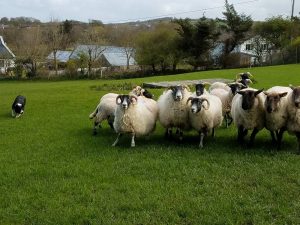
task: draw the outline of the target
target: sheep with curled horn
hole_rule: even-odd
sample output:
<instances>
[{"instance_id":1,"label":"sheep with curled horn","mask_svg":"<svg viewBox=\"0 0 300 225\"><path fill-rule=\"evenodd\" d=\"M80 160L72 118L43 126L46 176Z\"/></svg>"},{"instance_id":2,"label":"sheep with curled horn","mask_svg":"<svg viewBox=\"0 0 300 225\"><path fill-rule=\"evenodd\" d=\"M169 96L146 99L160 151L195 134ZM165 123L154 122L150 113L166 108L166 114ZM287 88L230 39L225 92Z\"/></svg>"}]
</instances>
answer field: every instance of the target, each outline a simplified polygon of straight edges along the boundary
<instances>
[{"instance_id":1,"label":"sheep with curled horn","mask_svg":"<svg viewBox=\"0 0 300 225\"><path fill-rule=\"evenodd\" d=\"M244 73L240 73L236 75L235 83L236 82L237 82L241 83L247 87L249 87L249 85L253 83L253 75L249 72L242 72Z\"/></svg>"},{"instance_id":2,"label":"sheep with curled horn","mask_svg":"<svg viewBox=\"0 0 300 225\"><path fill-rule=\"evenodd\" d=\"M277 149L280 149L283 135L284 132L287 128L288 116L288 112L287 108L288 100L287 96L292 90L292 89L288 87L279 86L275 86L263 92L266 96L264 104L265 110L265 120L266 118L265 125L266 129L269 130L272 138L272 143L276 144L277 145ZM276 133L276 138L275 136Z\"/></svg>"},{"instance_id":3,"label":"sheep with curled horn","mask_svg":"<svg viewBox=\"0 0 300 225\"><path fill-rule=\"evenodd\" d=\"M203 148L203 142L204 136L207 136L209 132L212 132L212 136L214 137L215 131L214 133L215 128L221 126L223 118L222 113L222 104L221 100L217 97L209 94L205 95L205 94L198 97L189 97L187 100L189 111L189 123L194 129L198 131L200 137L199 148Z\"/></svg>"},{"instance_id":4,"label":"sheep with curled horn","mask_svg":"<svg viewBox=\"0 0 300 225\"><path fill-rule=\"evenodd\" d=\"M188 86L186 85L177 85L170 87L165 91L163 93L159 98L157 102L159 111L159 120L162 126L166 129L165 136L168 138L172 136L172 128L177 128L176 133L179 134L179 139L182 140L183 138L183 130L188 130L190 127L188 121L188 109L186 103L187 99L192 95Z\"/></svg>"},{"instance_id":5,"label":"sheep with curled horn","mask_svg":"<svg viewBox=\"0 0 300 225\"><path fill-rule=\"evenodd\" d=\"M112 146L116 146L119 141L120 137L124 134L131 134L131 147L135 147L135 137L145 136L149 134L154 131L158 114L158 109L156 101L152 99L147 98L143 96L138 97L134 95L118 95L115 100L117 105L115 112L115 117L113 125L115 131L118 135L115 141Z\"/></svg>"}]
</instances>

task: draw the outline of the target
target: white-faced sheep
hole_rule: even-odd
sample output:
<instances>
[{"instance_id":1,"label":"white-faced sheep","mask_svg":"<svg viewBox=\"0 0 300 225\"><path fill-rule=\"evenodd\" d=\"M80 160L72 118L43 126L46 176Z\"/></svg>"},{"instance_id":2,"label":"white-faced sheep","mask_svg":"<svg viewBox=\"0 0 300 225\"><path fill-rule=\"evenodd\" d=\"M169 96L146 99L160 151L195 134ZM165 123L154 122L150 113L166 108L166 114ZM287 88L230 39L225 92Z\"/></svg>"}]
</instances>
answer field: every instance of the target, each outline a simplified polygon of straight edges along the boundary
<instances>
[{"instance_id":1,"label":"white-faced sheep","mask_svg":"<svg viewBox=\"0 0 300 225\"><path fill-rule=\"evenodd\" d=\"M296 135L298 143L298 154L300 154L300 86L296 87L292 87L291 85L292 90L293 91L289 93L287 97L288 101L287 106L288 116L287 129L289 133L294 134Z\"/></svg>"},{"instance_id":2,"label":"white-faced sheep","mask_svg":"<svg viewBox=\"0 0 300 225\"><path fill-rule=\"evenodd\" d=\"M113 124L115 131L118 135L115 141L112 146L116 146L122 134L126 133L130 133L132 136L131 143L131 147L135 147L135 137L138 137L148 135L154 131L158 114L158 109L156 101L142 96L138 97L134 95L118 95L115 100L117 105L115 112L115 119Z\"/></svg>"},{"instance_id":3,"label":"white-faced sheep","mask_svg":"<svg viewBox=\"0 0 300 225\"><path fill-rule=\"evenodd\" d=\"M263 93L261 93L264 89L259 90L251 88L247 88L238 92L233 98L232 103L231 114L234 122L238 129L238 142L243 144L244 138L248 132L248 130L253 130L250 139L249 146L253 145L256 134L262 129L264 128L265 117L264 112L264 97Z\"/></svg>"},{"instance_id":4,"label":"white-faced sheep","mask_svg":"<svg viewBox=\"0 0 300 225\"><path fill-rule=\"evenodd\" d=\"M186 130L190 128L188 121L188 108L186 104L188 98L192 95L187 86L183 85L178 85L171 87L160 96L157 102L159 110L159 120L162 125L166 130L165 136L169 138L172 134L172 127L177 128L176 134L177 132L179 135L179 139L182 140L183 134L183 130Z\"/></svg>"},{"instance_id":5,"label":"white-faced sheep","mask_svg":"<svg viewBox=\"0 0 300 225\"><path fill-rule=\"evenodd\" d=\"M211 90L210 94L219 97L222 103L223 115L225 119L226 125L226 129L232 123L232 119L230 113L232 100L236 93L243 88L245 88L245 86L243 84L237 82L231 83L227 84L227 87L229 87L229 91L226 90L221 88L216 88Z\"/></svg>"},{"instance_id":6,"label":"white-faced sheep","mask_svg":"<svg viewBox=\"0 0 300 225\"><path fill-rule=\"evenodd\" d=\"M191 97L187 100L187 104L190 100L191 101L189 113L189 121L192 127L198 131L199 132L200 140L199 147L202 148L203 146L203 140L204 136L207 136L208 132L212 131L212 136L214 136L214 129L222 124L223 117L222 114L222 105L221 101L218 97L208 94L206 95L202 95L199 97Z\"/></svg>"},{"instance_id":7,"label":"white-faced sheep","mask_svg":"<svg viewBox=\"0 0 300 225\"><path fill-rule=\"evenodd\" d=\"M15 98L15 99L12 105L12 117L18 118L19 117L24 113L24 111L26 103L26 97L19 95Z\"/></svg>"},{"instance_id":8,"label":"white-faced sheep","mask_svg":"<svg viewBox=\"0 0 300 225\"><path fill-rule=\"evenodd\" d=\"M292 90L288 87L276 86L271 88L264 92L266 96L265 103L264 102L265 110L265 126L270 132L272 138L272 142L277 144L277 148L280 149L283 134L286 129L288 116L287 107L287 94L291 92ZM275 139L275 135L276 133L276 137Z\"/></svg>"}]
</instances>

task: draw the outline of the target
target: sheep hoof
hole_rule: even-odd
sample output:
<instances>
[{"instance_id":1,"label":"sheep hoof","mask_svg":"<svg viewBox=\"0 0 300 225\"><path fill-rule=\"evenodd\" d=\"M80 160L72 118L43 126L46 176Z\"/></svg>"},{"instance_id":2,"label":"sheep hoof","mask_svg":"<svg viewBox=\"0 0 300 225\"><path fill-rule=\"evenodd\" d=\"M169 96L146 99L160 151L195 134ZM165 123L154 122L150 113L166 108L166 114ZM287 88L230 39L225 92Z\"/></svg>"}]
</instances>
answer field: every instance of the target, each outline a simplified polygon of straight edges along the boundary
<instances>
[{"instance_id":1,"label":"sheep hoof","mask_svg":"<svg viewBox=\"0 0 300 225\"><path fill-rule=\"evenodd\" d=\"M132 142L131 147L135 147L135 143L133 143Z\"/></svg>"},{"instance_id":2,"label":"sheep hoof","mask_svg":"<svg viewBox=\"0 0 300 225\"><path fill-rule=\"evenodd\" d=\"M199 144L199 149L203 149L203 144Z\"/></svg>"}]
</instances>

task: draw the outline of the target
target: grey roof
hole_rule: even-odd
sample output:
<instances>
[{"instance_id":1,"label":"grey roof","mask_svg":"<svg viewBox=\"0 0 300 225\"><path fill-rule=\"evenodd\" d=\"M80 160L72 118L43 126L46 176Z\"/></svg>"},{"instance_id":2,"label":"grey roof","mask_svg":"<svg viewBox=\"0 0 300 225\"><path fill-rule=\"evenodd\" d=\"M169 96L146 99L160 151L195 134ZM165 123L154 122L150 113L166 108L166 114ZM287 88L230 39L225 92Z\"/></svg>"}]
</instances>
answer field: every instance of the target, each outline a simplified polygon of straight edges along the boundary
<instances>
[{"instance_id":1,"label":"grey roof","mask_svg":"<svg viewBox=\"0 0 300 225\"><path fill-rule=\"evenodd\" d=\"M59 50L58 52L57 50L56 57L59 62L67 62L69 60L72 53L72 51L65 51ZM52 51L47 57L48 60L54 60L54 55Z\"/></svg>"},{"instance_id":2,"label":"grey roof","mask_svg":"<svg viewBox=\"0 0 300 225\"><path fill-rule=\"evenodd\" d=\"M77 58L79 54L83 53L84 54L88 54L89 49L91 51L93 55L99 57L99 58L104 57L110 65L111 66L126 66L127 64L127 58L125 52L125 48L123 47L108 46L90 45L78 45L74 50L69 58L73 58L71 59ZM129 65L134 65L136 64L135 60L131 57L129 61Z\"/></svg>"},{"instance_id":3,"label":"grey roof","mask_svg":"<svg viewBox=\"0 0 300 225\"><path fill-rule=\"evenodd\" d=\"M11 59L15 58L15 56L12 51L8 48L4 41L2 36L0 36L0 58Z\"/></svg>"}]
</instances>

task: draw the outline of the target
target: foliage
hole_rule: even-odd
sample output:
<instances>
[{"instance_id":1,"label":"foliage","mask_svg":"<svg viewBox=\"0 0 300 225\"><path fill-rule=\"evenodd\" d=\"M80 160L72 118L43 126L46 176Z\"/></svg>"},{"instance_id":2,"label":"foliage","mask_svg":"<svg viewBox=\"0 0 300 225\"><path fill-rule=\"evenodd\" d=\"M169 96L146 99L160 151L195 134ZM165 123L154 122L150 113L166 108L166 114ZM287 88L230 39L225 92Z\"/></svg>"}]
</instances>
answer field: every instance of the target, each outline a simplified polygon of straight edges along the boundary
<instances>
[{"instance_id":1,"label":"foliage","mask_svg":"<svg viewBox=\"0 0 300 225\"><path fill-rule=\"evenodd\" d=\"M211 224L300 224L300 198L299 193L300 177L299 156L294 154L297 145L295 137L285 134L282 151L277 152L270 143L271 139L268 132L264 130L258 133L254 149L248 149L238 146L236 142L236 129L232 125L228 130L223 127L217 129L215 139L208 137L203 150L197 148L199 138L196 132L185 132L183 143L179 144L174 140L164 140L164 131L160 125L149 138L137 138L135 150L130 148L130 137L124 134L117 148L110 147L116 136L105 121L97 136L92 136L92 122L88 120L88 116L97 104L100 97L110 90L98 91L88 88L94 85L122 85L125 81L84 80L80 81L46 82L15 82L1 82L0 95L6 97L1 100L0 115L1 119L0 190L0 224L96 224ZM268 88L275 85L299 84L300 65L262 67L249 70L258 81L256 88ZM129 80L133 84L158 81L215 78L233 79L237 73L246 71L242 69L198 72L178 75ZM22 94L28 97L24 115L18 119L12 119L10 115L11 104L17 94ZM163 90L151 89L157 99ZM128 93L127 89L117 93Z\"/></svg>"},{"instance_id":2,"label":"foliage","mask_svg":"<svg viewBox=\"0 0 300 225\"><path fill-rule=\"evenodd\" d=\"M225 2L225 10L223 13L225 19L219 21L223 22L223 26L220 28L222 29L221 42L223 45L223 56L222 54L223 67L225 68L227 67L226 62L226 57L233 51L235 47L245 41L247 32L249 32L253 22L250 16L246 16L245 14L238 14L233 5L234 4L229 4L227 0Z\"/></svg>"},{"instance_id":3,"label":"foliage","mask_svg":"<svg viewBox=\"0 0 300 225\"><path fill-rule=\"evenodd\" d=\"M219 35L216 29L216 25L215 21L207 19L203 17L194 24L189 18L174 20L180 27L178 31L180 38L178 41L178 47L181 53L183 54L186 61L195 68L202 66L206 66L206 65L210 64L210 51L215 45L216 40Z\"/></svg>"},{"instance_id":4,"label":"foliage","mask_svg":"<svg viewBox=\"0 0 300 225\"><path fill-rule=\"evenodd\" d=\"M140 33L137 39L136 48L136 59L139 65L147 65L152 66L154 73L159 65L161 71L165 71L170 66L176 67L176 66L180 59L179 60L180 55L177 52L176 43L177 45L178 35L175 29L176 26L173 24L168 24L160 23L152 30L145 31Z\"/></svg>"}]
</instances>

